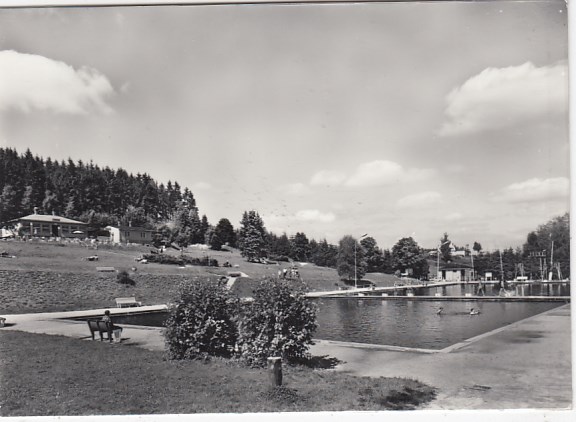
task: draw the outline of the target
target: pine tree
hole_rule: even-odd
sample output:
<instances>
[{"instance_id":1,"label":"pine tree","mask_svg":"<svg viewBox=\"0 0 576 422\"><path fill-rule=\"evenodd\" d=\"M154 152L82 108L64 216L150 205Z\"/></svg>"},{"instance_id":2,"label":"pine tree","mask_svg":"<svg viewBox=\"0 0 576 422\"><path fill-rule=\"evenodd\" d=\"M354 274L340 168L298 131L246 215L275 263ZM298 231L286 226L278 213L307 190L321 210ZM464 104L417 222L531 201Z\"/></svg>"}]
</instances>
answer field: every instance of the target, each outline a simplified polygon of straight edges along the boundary
<instances>
[{"instance_id":1,"label":"pine tree","mask_svg":"<svg viewBox=\"0 0 576 422\"><path fill-rule=\"evenodd\" d=\"M257 212L252 210L253 211L244 212L241 222L239 241L241 253L250 263L268 255L267 250L266 233L262 219Z\"/></svg>"},{"instance_id":2,"label":"pine tree","mask_svg":"<svg viewBox=\"0 0 576 422\"><path fill-rule=\"evenodd\" d=\"M308 239L304 233L297 232L295 236L290 239L291 253L291 258L295 260L304 262L308 261L308 257L310 252L310 247Z\"/></svg>"}]
</instances>

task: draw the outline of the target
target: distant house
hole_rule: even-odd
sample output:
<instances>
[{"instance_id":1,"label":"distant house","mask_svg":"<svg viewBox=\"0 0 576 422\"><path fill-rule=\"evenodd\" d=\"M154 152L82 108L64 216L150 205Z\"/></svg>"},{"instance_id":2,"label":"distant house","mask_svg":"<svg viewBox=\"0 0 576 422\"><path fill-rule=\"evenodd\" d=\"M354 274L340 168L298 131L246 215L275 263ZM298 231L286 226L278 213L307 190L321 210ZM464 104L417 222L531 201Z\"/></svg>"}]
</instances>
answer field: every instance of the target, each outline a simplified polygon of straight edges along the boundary
<instances>
[{"instance_id":1,"label":"distant house","mask_svg":"<svg viewBox=\"0 0 576 422\"><path fill-rule=\"evenodd\" d=\"M87 224L83 222L56 215L31 214L8 222L10 226L14 227L14 231L20 235L35 237L55 237L82 238L86 237Z\"/></svg>"},{"instance_id":2,"label":"distant house","mask_svg":"<svg viewBox=\"0 0 576 422\"><path fill-rule=\"evenodd\" d=\"M111 243L130 243L149 244L153 242L156 231L140 227L123 226L115 227L109 226L105 228L110 234L109 239Z\"/></svg>"}]
</instances>

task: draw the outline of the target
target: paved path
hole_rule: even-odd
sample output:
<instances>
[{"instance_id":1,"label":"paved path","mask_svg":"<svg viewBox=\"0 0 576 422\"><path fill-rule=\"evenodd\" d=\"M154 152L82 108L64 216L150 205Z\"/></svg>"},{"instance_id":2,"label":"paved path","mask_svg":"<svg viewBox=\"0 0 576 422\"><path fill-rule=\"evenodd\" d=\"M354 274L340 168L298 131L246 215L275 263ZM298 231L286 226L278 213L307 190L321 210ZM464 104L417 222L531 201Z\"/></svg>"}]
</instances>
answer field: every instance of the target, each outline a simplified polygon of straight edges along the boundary
<instances>
[{"instance_id":1,"label":"paved path","mask_svg":"<svg viewBox=\"0 0 576 422\"><path fill-rule=\"evenodd\" d=\"M560 307L524 320L441 351L416 351L399 348L387 348L369 345L362 346L341 342L319 341L311 349L312 355L335 357L343 361L336 370L359 376L407 377L417 379L439 388L438 398L429 405L427 409L512 409L517 408L554 409L567 409L572 403L570 304ZM4 315L9 325L1 329L69 336L91 341L85 322L60 319L81 316L103 314L103 310L44 314ZM163 350L164 343L160 328L132 326L124 325L122 343L133 344L152 350ZM139 311L163 309L163 306L147 306L133 309ZM127 311L112 308L112 313Z\"/></svg>"},{"instance_id":2,"label":"paved path","mask_svg":"<svg viewBox=\"0 0 576 422\"><path fill-rule=\"evenodd\" d=\"M106 309L110 310L112 315L119 313L124 314L134 312L156 311L166 309L166 305L157 305L155 306L147 306L117 309L111 308L81 311L50 313L43 313L12 315L2 315L6 320L7 326L1 330L12 330L53 335L59 335L92 341L91 336L85 321L75 321L67 318L76 318L103 315ZM164 341L161 328L137 326L133 325L119 324L124 327L121 343L137 345L150 350L164 350Z\"/></svg>"}]
</instances>

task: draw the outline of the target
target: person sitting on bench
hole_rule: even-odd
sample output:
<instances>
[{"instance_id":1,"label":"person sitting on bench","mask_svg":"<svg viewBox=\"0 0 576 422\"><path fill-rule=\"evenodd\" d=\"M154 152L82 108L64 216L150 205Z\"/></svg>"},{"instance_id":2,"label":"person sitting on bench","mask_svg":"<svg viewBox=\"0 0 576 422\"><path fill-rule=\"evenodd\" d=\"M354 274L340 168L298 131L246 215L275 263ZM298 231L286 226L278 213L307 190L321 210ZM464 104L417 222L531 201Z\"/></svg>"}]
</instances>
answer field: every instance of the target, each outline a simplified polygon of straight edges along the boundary
<instances>
[{"instance_id":1,"label":"person sitting on bench","mask_svg":"<svg viewBox=\"0 0 576 422\"><path fill-rule=\"evenodd\" d=\"M107 322L105 323L110 324L111 328L111 329L114 333L114 337L120 340L120 336L123 329L122 327L114 325L110 315L110 311L106 309L104 316L102 317L102 321ZM112 339L109 340L112 341Z\"/></svg>"}]
</instances>

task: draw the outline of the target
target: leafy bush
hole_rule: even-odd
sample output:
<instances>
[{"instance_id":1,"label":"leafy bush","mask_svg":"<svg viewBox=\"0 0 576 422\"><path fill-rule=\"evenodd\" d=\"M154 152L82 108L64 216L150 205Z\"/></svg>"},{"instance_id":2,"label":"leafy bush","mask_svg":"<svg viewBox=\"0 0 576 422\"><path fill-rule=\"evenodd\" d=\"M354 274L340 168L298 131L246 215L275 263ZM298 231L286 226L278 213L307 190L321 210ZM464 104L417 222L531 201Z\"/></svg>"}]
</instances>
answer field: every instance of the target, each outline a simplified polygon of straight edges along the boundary
<instances>
[{"instance_id":1,"label":"leafy bush","mask_svg":"<svg viewBox=\"0 0 576 422\"><path fill-rule=\"evenodd\" d=\"M279 356L288 361L297 361L308 357L308 348L312 341L312 336L316 328L316 306L304 297L304 289L293 282L272 279L261 282L254 290L253 301L245 304L239 329L239 346L241 357L244 361L253 366L264 366L267 358L273 356Z\"/></svg>"},{"instance_id":2,"label":"leafy bush","mask_svg":"<svg viewBox=\"0 0 576 422\"><path fill-rule=\"evenodd\" d=\"M117 282L121 284L134 286L136 284L134 280L131 279L127 271L123 270L117 273Z\"/></svg>"},{"instance_id":3,"label":"leafy bush","mask_svg":"<svg viewBox=\"0 0 576 422\"><path fill-rule=\"evenodd\" d=\"M166 254L145 254L142 258L151 263L155 263L177 265L182 266L186 265L218 267L219 263L217 259L206 257L200 258L196 258L183 255L181 256L177 256Z\"/></svg>"},{"instance_id":4,"label":"leafy bush","mask_svg":"<svg viewBox=\"0 0 576 422\"><path fill-rule=\"evenodd\" d=\"M164 333L169 359L192 359L205 358L209 356L221 356L228 357L233 354L237 338L237 325L235 319L238 307L238 300L232 297L223 284L211 282L187 281L180 285L180 300L170 308L170 315L166 322L166 329Z\"/></svg>"}]
</instances>

